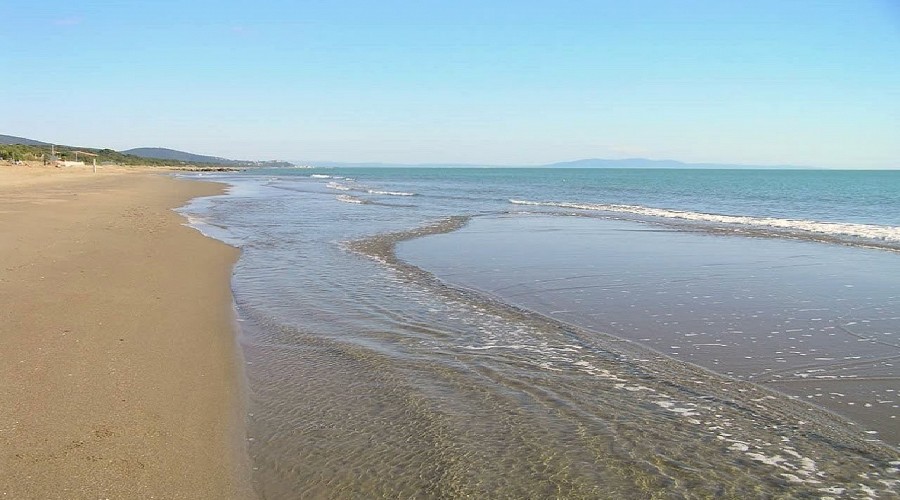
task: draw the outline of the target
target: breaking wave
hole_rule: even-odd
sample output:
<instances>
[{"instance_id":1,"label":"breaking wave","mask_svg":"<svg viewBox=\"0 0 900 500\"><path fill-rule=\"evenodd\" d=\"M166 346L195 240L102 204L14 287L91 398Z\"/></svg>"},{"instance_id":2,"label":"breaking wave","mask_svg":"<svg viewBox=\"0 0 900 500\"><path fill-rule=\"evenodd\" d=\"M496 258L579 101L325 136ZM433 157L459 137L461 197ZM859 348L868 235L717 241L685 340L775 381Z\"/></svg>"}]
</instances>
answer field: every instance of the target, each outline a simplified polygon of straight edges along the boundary
<instances>
[{"instance_id":1,"label":"breaking wave","mask_svg":"<svg viewBox=\"0 0 900 500\"><path fill-rule=\"evenodd\" d=\"M347 203L356 204L365 204L367 201L348 195L339 195L335 198L339 201Z\"/></svg>"},{"instance_id":2,"label":"breaking wave","mask_svg":"<svg viewBox=\"0 0 900 500\"><path fill-rule=\"evenodd\" d=\"M657 208L633 205L560 202L544 202L510 199L510 203L518 205L553 207L582 210L622 213L669 219L773 229L785 231L797 231L833 237L850 237L892 243L900 243L900 227L842 222L831 222L764 217L725 215Z\"/></svg>"},{"instance_id":3,"label":"breaking wave","mask_svg":"<svg viewBox=\"0 0 900 500\"><path fill-rule=\"evenodd\" d=\"M327 182L326 187L328 188L341 191L350 191L352 188L348 186L335 182Z\"/></svg>"},{"instance_id":4,"label":"breaking wave","mask_svg":"<svg viewBox=\"0 0 900 500\"><path fill-rule=\"evenodd\" d=\"M382 195L397 196L415 196L415 193L407 192L389 191L385 191L369 189L367 192L370 194Z\"/></svg>"}]
</instances>

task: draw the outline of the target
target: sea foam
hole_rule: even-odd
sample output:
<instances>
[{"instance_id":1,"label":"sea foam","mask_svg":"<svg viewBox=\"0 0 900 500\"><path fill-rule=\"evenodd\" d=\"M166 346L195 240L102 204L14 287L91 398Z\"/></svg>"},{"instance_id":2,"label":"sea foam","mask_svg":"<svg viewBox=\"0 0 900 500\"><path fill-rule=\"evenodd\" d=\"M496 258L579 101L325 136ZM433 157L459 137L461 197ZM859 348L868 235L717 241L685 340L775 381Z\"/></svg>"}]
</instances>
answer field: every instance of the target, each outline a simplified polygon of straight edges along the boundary
<instances>
[{"instance_id":1,"label":"sea foam","mask_svg":"<svg viewBox=\"0 0 900 500\"><path fill-rule=\"evenodd\" d=\"M337 182L328 182L325 186L329 188L341 191L349 191L352 189L348 186L344 185Z\"/></svg>"},{"instance_id":2,"label":"sea foam","mask_svg":"<svg viewBox=\"0 0 900 500\"><path fill-rule=\"evenodd\" d=\"M356 204L363 204L366 202L363 200L352 196L346 195L339 195L335 198L339 201L347 203Z\"/></svg>"},{"instance_id":3,"label":"sea foam","mask_svg":"<svg viewBox=\"0 0 900 500\"><path fill-rule=\"evenodd\" d=\"M382 195L397 196L415 196L415 193L407 192L389 191L375 190L371 189L367 191L370 194Z\"/></svg>"},{"instance_id":4,"label":"sea foam","mask_svg":"<svg viewBox=\"0 0 900 500\"><path fill-rule=\"evenodd\" d=\"M657 208L633 205L560 202L544 202L510 199L510 203L520 205L554 207L583 210L623 213L662 218L765 228L813 233L830 236L846 236L891 242L900 242L900 227L840 222L831 222L764 217L725 215Z\"/></svg>"}]
</instances>

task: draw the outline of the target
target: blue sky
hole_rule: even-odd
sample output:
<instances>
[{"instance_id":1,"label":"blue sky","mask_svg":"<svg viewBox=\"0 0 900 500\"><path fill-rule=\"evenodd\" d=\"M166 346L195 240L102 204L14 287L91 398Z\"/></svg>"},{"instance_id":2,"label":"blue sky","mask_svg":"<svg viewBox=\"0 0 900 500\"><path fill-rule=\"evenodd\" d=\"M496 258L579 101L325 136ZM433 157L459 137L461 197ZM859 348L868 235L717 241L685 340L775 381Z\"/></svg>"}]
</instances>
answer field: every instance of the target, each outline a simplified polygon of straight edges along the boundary
<instances>
[{"instance_id":1,"label":"blue sky","mask_svg":"<svg viewBox=\"0 0 900 500\"><path fill-rule=\"evenodd\" d=\"M237 158L306 160L531 164L591 157L611 158L640 157L689 161L865 168L900 168L900 0L659 1L298 1L42 0L0 1L0 133L70 144L121 149L143 146L159 146Z\"/></svg>"}]
</instances>

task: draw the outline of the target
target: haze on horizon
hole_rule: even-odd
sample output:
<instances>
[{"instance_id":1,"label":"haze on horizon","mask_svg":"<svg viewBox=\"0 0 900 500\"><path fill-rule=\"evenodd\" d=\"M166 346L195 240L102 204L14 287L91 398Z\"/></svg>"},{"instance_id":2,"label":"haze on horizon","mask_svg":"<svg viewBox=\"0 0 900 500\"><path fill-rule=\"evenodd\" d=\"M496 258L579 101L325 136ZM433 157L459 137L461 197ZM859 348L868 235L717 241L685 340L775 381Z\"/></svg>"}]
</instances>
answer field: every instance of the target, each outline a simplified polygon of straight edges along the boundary
<instances>
[{"instance_id":1,"label":"haze on horizon","mask_svg":"<svg viewBox=\"0 0 900 500\"><path fill-rule=\"evenodd\" d=\"M173 2L43 1L11 0L0 4L2 61L0 133L76 145L123 149L158 146L231 158L403 163L539 164L583 158L641 157L696 162L862 168L900 168L900 6L892 0L723 2L714 0L677 1L583 1L333 2L273 0Z\"/></svg>"}]
</instances>

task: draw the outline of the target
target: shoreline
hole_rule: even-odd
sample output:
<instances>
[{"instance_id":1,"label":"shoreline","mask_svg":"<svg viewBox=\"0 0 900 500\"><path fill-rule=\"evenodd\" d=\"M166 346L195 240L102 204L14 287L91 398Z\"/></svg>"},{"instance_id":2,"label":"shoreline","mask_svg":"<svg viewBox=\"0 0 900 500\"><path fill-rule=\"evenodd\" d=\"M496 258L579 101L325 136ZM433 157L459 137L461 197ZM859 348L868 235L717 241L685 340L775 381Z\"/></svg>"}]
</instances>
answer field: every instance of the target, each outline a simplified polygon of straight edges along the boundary
<instances>
[{"instance_id":1,"label":"shoreline","mask_svg":"<svg viewBox=\"0 0 900 500\"><path fill-rule=\"evenodd\" d=\"M185 498L252 498L245 434L245 388L230 279L239 251L186 225L184 217L173 211L194 198L222 193L223 184L180 180L162 175L168 169L119 167L61 169L31 165L0 168L0 279L0 405L0 498L96 498L100 497Z\"/></svg>"}]
</instances>

